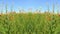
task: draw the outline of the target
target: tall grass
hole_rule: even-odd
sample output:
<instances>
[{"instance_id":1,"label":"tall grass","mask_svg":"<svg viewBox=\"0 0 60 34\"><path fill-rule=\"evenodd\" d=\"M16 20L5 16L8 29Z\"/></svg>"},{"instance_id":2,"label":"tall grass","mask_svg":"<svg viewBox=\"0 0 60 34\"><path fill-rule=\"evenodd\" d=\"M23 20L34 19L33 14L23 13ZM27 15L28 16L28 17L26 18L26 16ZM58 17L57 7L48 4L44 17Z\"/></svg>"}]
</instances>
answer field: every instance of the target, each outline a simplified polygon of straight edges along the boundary
<instances>
[{"instance_id":1,"label":"tall grass","mask_svg":"<svg viewBox=\"0 0 60 34\"><path fill-rule=\"evenodd\" d=\"M12 14L9 14L6 19L6 15L2 15L2 16L0 16L0 33L2 33L2 34L57 34L57 33L60 33L60 29L59 29L60 28L59 26L60 22L59 19L60 19L60 16L54 15L54 18L53 18L53 14L49 16L49 15L46 14L32 14L32 13L28 13L28 14L27 13L26 14L25 13L23 14L22 13L14 13L13 17L11 16ZM47 15L47 16L46 15ZM54 19L54 20L53 20ZM54 33L53 33L54 32Z\"/></svg>"},{"instance_id":2,"label":"tall grass","mask_svg":"<svg viewBox=\"0 0 60 34\"><path fill-rule=\"evenodd\" d=\"M47 5L48 11L47 13L40 13L40 12L38 9L39 12L35 13L30 12L32 11L30 8L31 11L27 13L22 12L20 13L13 12L13 4L11 7L11 13L7 14L8 12L7 8L8 10L7 3L6 5L6 14L2 14L1 12L0 19L0 34L60 34L60 15L59 14L55 14L54 11L54 3L53 6L53 11L52 9L53 13L53 14L49 12L49 5ZM23 9L23 11L24 11L24 10Z\"/></svg>"}]
</instances>

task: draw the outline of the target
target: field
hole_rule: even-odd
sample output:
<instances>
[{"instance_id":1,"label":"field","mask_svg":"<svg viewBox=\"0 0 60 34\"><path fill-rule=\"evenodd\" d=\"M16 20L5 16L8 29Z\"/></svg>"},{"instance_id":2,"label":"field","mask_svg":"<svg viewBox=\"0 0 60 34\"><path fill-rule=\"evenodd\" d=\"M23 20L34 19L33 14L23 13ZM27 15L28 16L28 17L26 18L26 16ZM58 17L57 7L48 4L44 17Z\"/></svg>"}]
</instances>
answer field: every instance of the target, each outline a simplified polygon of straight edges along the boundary
<instances>
[{"instance_id":1,"label":"field","mask_svg":"<svg viewBox=\"0 0 60 34\"><path fill-rule=\"evenodd\" d=\"M59 14L55 14L41 13L35 13L37 14L33 13L16 13L12 14L4 14L0 15L0 34L60 34L60 15Z\"/></svg>"}]
</instances>

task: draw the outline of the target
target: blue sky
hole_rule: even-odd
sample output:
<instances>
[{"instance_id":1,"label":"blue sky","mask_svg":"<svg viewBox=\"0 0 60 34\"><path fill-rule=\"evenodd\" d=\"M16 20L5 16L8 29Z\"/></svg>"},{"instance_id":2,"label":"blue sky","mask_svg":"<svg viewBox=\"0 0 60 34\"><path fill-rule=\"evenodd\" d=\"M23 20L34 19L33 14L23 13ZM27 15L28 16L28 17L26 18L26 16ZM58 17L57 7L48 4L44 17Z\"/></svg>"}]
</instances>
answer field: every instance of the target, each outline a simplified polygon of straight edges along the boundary
<instances>
[{"instance_id":1,"label":"blue sky","mask_svg":"<svg viewBox=\"0 0 60 34\"><path fill-rule=\"evenodd\" d=\"M47 10L47 6L46 3L50 4L49 5L49 8L51 12L52 10L52 5L54 2L55 6L55 12L57 10L57 6L58 5L60 5L59 2L60 4L60 0L0 0L0 9L1 11L1 7L3 4L3 9L5 12L5 6L7 2L8 6L8 11L10 11L12 3L13 3L13 9L16 11L18 11L18 8L28 10L30 8L32 8L32 10L39 9L41 8L39 7L43 8L40 10L44 11ZM56 1L57 3L57 4L56 6Z\"/></svg>"}]
</instances>

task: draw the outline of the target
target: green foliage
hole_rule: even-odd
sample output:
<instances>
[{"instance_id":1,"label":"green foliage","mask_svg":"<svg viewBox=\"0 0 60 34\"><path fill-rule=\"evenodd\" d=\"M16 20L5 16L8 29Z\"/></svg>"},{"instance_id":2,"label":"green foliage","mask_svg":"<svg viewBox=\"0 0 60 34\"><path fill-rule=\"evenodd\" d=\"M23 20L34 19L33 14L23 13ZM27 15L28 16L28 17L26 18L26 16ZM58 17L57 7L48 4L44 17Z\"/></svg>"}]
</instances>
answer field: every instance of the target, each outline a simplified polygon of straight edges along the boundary
<instances>
[{"instance_id":1,"label":"green foliage","mask_svg":"<svg viewBox=\"0 0 60 34\"><path fill-rule=\"evenodd\" d=\"M24 13L17 14L15 13L16 14L11 15L13 14L5 15L0 16L0 34L60 34L60 16L56 15L53 16L53 14L36 14L28 13L24 14ZM49 15L50 15L50 16L49 17ZM46 19L46 17L47 17L47 18Z\"/></svg>"}]
</instances>

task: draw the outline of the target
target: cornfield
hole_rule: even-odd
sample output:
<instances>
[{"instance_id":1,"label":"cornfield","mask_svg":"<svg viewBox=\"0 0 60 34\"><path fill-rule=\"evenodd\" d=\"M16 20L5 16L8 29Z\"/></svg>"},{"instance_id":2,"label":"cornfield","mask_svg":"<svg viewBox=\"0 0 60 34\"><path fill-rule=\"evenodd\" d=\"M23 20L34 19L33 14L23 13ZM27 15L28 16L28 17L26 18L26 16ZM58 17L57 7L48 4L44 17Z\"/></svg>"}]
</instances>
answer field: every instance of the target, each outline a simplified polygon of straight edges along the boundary
<instances>
[{"instance_id":1,"label":"cornfield","mask_svg":"<svg viewBox=\"0 0 60 34\"><path fill-rule=\"evenodd\" d=\"M60 18L59 14L54 14L40 13L15 13L13 14L1 14L0 17L0 34L60 34Z\"/></svg>"},{"instance_id":2,"label":"cornfield","mask_svg":"<svg viewBox=\"0 0 60 34\"><path fill-rule=\"evenodd\" d=\"M0 14L0 34L60 34L60 14L56 14L54 13L55 11L54 10L55 9L55 6L53 2L53 7L52 7L52 11L53 13L50 13L49 5L47 4L47 10L49 11L46 13L44 12L44 13L39 13L43 11L39 10L38 9L36 10L37 13L33 13L32 8L29 9L28 13L25 13L24 9L22 9L22 11L20 9L19 12L21 12L21 13L16 13L17 11L16 12L13 12L14 11L14 9L13 10L14 6L13 6L13 2L12 2L12 5L10 10L11 10L11 13L8 13L9 12L8 9L9 7L8 7L8 3L6 3L6 6L4 6L4 3L2 4L2 8L0 9L1 10L1 14ZM3 14L4 11L3 10L4 8L5 7L6 11L5 12L6 12L6 14L5 13ZM59 10L58 9L60 7L56 8L58 11L57 12L59 13ZM9 2L11 2L8 0ZM16 3L18 2L19 3L18 1ZM18 5L20 5L18 4ZM7 2L7 1L6 1ZM41 2L41 1L40 1ZM9 4L10 5L10 4ZM32 5L33 6L33 5ZM4 7L3 6L4 6ZM27 7L27 6L26 6ZM30 11L30 12L29 12Z\"/></svg>"}]
</instances>

